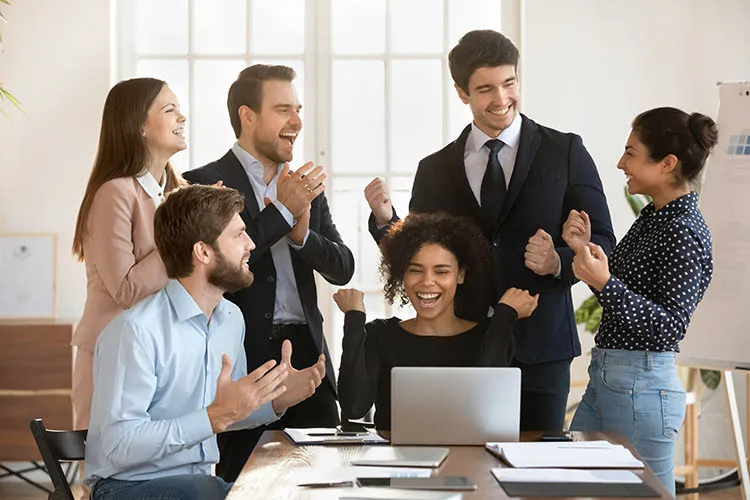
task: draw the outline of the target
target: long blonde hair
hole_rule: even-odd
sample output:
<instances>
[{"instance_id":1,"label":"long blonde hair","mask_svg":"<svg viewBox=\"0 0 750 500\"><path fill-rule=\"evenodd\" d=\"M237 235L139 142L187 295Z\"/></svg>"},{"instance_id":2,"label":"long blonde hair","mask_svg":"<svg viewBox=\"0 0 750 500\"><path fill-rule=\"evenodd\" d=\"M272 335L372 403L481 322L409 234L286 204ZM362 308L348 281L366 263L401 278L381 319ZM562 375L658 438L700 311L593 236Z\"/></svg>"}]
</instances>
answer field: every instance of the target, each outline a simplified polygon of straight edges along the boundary
<instances>
[{"instance_id":1,"label":"long blonde hair","mask_svg":"<svg viewBox=\"0 0 750 500\"><path fill-rule=\"evenodd\" d=\"M149 158L149 152L142 131L150 107L166 83L155 78L135 78L117 83L109 92L105 102L97 153L84 196L78 212L72 251L80 262L84 259L83 243L88 215L96 192L104 183L115 178L136 176L144 172ZM170 191L186 183L168 161L165 169L166 181L165 191Z\"/></svg>"}]
</instances>

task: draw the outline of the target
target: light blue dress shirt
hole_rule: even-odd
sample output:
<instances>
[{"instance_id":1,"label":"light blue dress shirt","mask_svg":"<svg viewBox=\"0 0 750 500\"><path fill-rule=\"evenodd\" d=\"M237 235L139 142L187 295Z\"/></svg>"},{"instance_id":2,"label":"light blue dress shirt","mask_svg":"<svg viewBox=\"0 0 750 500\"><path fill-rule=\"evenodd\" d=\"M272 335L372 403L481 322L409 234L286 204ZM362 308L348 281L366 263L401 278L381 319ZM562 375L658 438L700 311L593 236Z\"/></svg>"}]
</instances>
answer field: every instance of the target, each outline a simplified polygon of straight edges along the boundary
<instances>
[{"instance_id":1,"label":"light blue dress shirt","mask_svg":"<svg viewBox=\"0 0 750 500\"><path fill-rule=\"evenodd\" d=\"M221 355L227 354L232 362L232 379L237 380L247 373L244 345L244 320L239 307L222 298L209 320L178 280L171 280L165 288L117 316L104 330L97 341L94 358L94 388L90 423L86 446L86 484L91 485L98 479L111 477L123 480L146 480L182 474L210 474L212 465L219 460L218 446L205 408L214 401L217 380L222 366ZM230 430L254 427L277 420L270 401L244 420L233 425Z\"/></svg>"},{"instance_id":2,"label":"light blue dress shirt","mask_svg":"<svg viewBox=\"0 0 750 500\"><path fill-rule=\"evenodd\" d=\"M298 250L304 247L309 235L309 228L301 246L297 245L287 238L283 238L271 246L271 253L276 273L276 287L273 324L306 324L306 319L299 295L291 259L291 249ZM252 185L257 204L260 210L265 208L264 198L269 198L289 224L291 229L294 224L293 216L290 212L277 198L277 183L280 171L283 165L278 165L276 175L267 185L264 180L264 166L236 142L231 149L245 170ZM245 202L250 203L250 199Z\"/></svg>"}]
</instances>

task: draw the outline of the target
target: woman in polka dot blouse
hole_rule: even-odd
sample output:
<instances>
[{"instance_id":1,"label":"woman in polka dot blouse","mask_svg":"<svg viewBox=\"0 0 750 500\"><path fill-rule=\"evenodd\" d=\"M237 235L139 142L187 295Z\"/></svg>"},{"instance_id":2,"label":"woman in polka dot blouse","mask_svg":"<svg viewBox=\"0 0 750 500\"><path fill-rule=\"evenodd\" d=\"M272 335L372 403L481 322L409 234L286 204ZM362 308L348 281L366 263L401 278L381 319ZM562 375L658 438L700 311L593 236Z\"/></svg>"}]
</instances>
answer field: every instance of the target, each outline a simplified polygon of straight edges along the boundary
<instances>
[{"instance_id":1,"label":"woman in polka dot blouse","mask_svg":"<svg viewBox=\"0 0 750 500\"><path fill-rule=\"evenodd\" d=\"M572 430L618 432L629 439L670 492L675 493L673 470L674 441L685 413L685 393L675 367L675 354L688 326L691 316L710 283L713 269L711 236L697 205L697 194L691 191L690 184L700 173L711 150L717 142L718 133L715 123L707 116L666 107L649 110L637 116L617 168L625 172L629 193L649 195L652 199L614 250L610 263L601 248L590 242L590 222L586 212L571 211L563 229L563 238L576 253L573 263L575 276L590 286L604 309L589 370L589 383L571 426Z\"/></svg>"}]
</instances>

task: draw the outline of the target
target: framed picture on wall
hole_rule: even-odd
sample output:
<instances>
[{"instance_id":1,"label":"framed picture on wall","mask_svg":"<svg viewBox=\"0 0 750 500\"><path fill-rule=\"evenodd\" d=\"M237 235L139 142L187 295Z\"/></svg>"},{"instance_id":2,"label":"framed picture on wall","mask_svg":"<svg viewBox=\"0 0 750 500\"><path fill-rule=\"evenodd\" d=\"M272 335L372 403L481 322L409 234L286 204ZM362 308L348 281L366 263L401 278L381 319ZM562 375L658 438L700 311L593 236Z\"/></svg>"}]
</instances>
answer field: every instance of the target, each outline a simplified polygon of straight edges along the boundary
<instances>
[{"instance_id":1,"label":"framed picture on wall","mask_svg":"<svg viewBox=\"0 0 750 500\"><path fill-rule=\"evenodd\" d=\"M0 234L0 318L28 319L54 317L56 313L56 259L57 237L53 234Z\"/></svg>"}]
</instances>

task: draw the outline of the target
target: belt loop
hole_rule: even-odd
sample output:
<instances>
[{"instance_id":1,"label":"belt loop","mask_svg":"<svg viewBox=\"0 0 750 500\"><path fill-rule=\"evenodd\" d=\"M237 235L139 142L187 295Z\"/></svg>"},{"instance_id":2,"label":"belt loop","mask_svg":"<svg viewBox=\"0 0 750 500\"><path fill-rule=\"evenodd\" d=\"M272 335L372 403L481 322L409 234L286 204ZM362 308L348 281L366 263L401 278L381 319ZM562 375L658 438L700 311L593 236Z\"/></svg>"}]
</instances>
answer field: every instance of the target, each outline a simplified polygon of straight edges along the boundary
<instances>
[{"instance_id":1,"label":"belt loop","mask_svg":"<svg viewBox=\"0 0 750 500\"><path fill-rule=\"evenodd\" d=\"M647 360L647 369L648 371L652 371L653 369L653 353L652 353L648 351L646 352Z\"/></svg>"}]
</instances>

